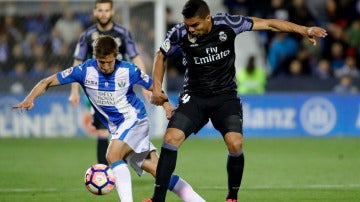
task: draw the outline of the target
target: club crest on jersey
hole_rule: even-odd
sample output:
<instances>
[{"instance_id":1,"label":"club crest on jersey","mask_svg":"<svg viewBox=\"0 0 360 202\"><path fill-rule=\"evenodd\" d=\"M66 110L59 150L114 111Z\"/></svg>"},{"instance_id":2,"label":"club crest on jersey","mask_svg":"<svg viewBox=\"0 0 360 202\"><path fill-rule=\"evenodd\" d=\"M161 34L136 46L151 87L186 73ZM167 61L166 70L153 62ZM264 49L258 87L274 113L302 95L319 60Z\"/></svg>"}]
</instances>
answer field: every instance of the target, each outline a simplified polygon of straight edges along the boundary
<instances>
[{"instance_id":1,"label":"club crest on jersey","mask_svg":"<svg viewBox=\"0 0 360 202\"><path fill-rule=\"evenodd\" d=\"M69 67L71 68L66 69L61 72L62 78L64 78L70 75L73 71L73 67Z\"/></svg>"},{"instance_id":2,"label":"club crest on jersey","mask_svg":"<svg viewBox=\"0 0 360 202\"><path fill-rule=\"evenodd\" d=\"M169 39L166 39L161 46L162 49L166 52L168 52L171 46L170 41Z\"/></svg>"},{"instance_id":3,"label":"club crest on jersey","mask_svg":"<svg viewBox=\"0 0 360 202\"><path fill-rule=\"evenodd\" d=\"M121 80L117 83L118 85L118 87L122 88L126 86L126 80Z\"/></svg>"},{"instance_id":4,"label":"club crest on jersey","mask_svg":"<svg viewBox=\"0 0 360 202\"><path fill-rule=\"evenodd\" d=\"M220 31L219 33L219 37L220 41L226 41L227 40L227 36L224 31Z\"/></svg>"}]
</instances>

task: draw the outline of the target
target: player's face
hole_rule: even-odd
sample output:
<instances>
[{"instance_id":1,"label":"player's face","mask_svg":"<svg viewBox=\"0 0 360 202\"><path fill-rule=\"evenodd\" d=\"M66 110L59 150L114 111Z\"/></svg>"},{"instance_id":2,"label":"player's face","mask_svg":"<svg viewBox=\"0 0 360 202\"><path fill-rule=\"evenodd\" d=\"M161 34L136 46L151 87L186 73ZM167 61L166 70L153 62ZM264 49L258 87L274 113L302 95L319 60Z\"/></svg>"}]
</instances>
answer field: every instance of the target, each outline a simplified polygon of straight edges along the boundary
<instances>
[{"instance_id":1,"label":"player's face","mask_svg":"<svg viewBox=\"0 0 360 202\"><path fill-rule=\"evenodd\" d=\"M211 17L209 14L207 17L203 19L198 16L197 16L190 18L184 18L184 22L189 32L192 37L197 37L202 35L207 34L210 32L212 23L211 22Z\"/></svg>"},{"instance_id":2,"label":"player's face","mask_svg":"<svg viewBox=\"0 0 360 202\"><path fill-rule=\"evenodd\" d=\"M114 71L116 58L113 53L104 57L100 57L96 58L97 62L98 68L103 74L110 74Z\"/></svg>"},{"instance_id":3,"label":"player's face","mask_svg":"<svg viewBox=\"0 0 360 202\"><path fill-rule=\"evenodd\" d=\"M114 12L112 8L110 3L98 3L94 9L93 12L93 14L96 19L97 23L104 27L109 24L112 20L112 18L114 14Z\"/></svg>"}]
</instances>

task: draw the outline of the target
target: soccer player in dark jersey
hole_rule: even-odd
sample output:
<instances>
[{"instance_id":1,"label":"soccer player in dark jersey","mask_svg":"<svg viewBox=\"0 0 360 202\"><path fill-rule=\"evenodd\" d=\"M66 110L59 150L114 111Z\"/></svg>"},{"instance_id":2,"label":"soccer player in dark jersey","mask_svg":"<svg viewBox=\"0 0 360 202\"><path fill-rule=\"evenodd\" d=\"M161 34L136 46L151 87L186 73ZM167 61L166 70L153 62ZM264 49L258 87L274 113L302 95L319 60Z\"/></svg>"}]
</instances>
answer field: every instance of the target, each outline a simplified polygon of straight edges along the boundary
<instances>
[{"instance_id":1,"label":"soccer player in dark jersey","mask_svg":"<svg viewBox=\"0 0 360 202\"><path fill-rule=\"evenodd\" d=\"M119 53L117 59L126 61L130 59L143 71L146 72L145 69L144 64L140 57L135 43L129 31L120 25L113 22L112 18L114 15L113 4L113 0L96 0L94 9L93 10L93 15L96 19L96 23L85 30L82 34L77 44L74 56L74 61L73 66L75 66L87 59L93 57L93 42L101 35L109 35L115 38L120 45L119 48ZM107 164L105 156L106 154L108 143L108 132L105 126L100 121L98 117L93 112L94 112L91 108L93 115L92 126L90 130L98 135L97 142L97 157L98 163ZM74 106L78 105L80 100L79 90L79 86L76 82L71 85L71 92L69 100ZM144 89L143 90L144 98L150 97L150 92Z\"/></svg>"},{"instance_id":2,"label":"soccer player in dark jersey","mask_svg":"<svg viewBox=\"0 0 360 202\"><path fill-rule=\"evenodd\" d=\"M211 16L209 8L206 2L202 0L190 0L185 3L182 12L184 22L177 25L171 30L155 56L153 71L154 87L151 102L156 105L160 105L168 99L161 92L162 82L165 69L164 64L166 57L170 56L179 48L183 49L184 64L186 69L184 89L179 98L179 105L169 121L163 141L156 177L153 197L144 201L161 202L165 201L167 185L176 165L178 149L189 135L196 133L210 120L214 126L222 135L227 147L228 153L227 159L228 191L225 202L236 202L238 198L238 193L241 183L244 166L243 139L242 128L243 117L241 100L237 96L235 78L235 51L234 42L237 35L245 31L266 30L270 31L298 33L309 40L312 44L316 46L316 38L327 36L326 30L319 27L306 27L289 22L275 19L263 19L239 15L219 14Z\"/></svg>"}]
</instances>

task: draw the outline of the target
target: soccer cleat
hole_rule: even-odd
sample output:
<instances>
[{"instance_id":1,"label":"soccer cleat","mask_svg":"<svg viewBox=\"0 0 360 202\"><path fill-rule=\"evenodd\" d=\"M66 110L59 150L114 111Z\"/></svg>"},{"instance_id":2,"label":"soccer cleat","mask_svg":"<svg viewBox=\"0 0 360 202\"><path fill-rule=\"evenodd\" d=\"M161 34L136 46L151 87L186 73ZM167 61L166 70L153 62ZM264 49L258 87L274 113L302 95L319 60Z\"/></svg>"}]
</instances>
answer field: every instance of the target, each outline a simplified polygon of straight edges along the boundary
<instances>
[{"instance_id":1,"label":"soccer cleat","mask_svg":"<svg viewBox=\"0 0 360 202\"><path fill-rule=\"evenodd\" d=\"M237 200L235 199L227 199L226 202L237 202Z\"/></svg>"},{"instance_id":2,"label":"soccer cleat","mask_svg":"<svg viewBox=\"0 0 360 202\"><path fill-rule=\"evenodd\" d=\"M152 202L152 201L151 197L150 199L145 199L141 202Z\"/></svg>"}]
</instances>

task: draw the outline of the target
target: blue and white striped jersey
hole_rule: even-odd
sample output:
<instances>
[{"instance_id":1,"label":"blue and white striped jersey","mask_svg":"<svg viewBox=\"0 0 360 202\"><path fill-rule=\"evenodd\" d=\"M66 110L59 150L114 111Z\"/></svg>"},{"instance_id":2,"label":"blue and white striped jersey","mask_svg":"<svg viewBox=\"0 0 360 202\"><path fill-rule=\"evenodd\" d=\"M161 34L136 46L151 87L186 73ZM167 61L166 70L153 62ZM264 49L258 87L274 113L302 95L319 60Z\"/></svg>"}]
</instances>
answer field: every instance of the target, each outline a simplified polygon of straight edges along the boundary
<instances>
[{"instance_id":1,"label":"blue and white striped jersey","mask_svg":"<svg viewBox=\"0 0 360 202\"><path fill-rule=\"evenodd\" d=\"M131 118L134 122L147 116L144 104L136 95L132 88L136 84L140 85L147 89L152 85L152 79L133 64L125 61L116 61L115 65L115 69L112 74L104 75L97 67L97 63L96 59L89 59L77 66L71 67L61 72L57 73L57 77L61 85L76 82L80 84L99 118L112 134L117 130L119 126L127 120Z\"/></svg>"}]
</instances>

